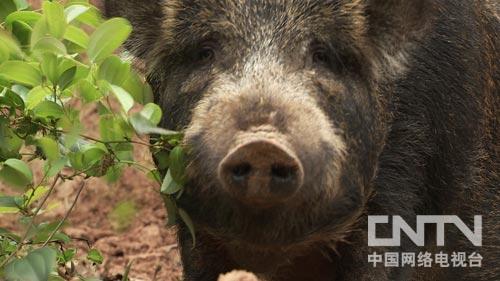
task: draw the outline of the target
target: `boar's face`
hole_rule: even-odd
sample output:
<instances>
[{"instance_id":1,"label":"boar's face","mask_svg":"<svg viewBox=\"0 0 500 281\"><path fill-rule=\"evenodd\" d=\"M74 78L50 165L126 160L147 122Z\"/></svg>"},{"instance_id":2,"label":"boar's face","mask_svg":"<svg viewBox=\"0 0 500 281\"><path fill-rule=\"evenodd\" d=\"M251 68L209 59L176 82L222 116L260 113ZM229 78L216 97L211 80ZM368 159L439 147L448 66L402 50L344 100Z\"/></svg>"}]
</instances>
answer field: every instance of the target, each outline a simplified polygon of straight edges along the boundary
<instances>
[{"instance_id":1,"label":"boar's face","mask_svg":"<svg viewBox=\"0 0 500 281\"><path fill-rule=\"evenodd\" d=\"M376 161L384 143L385 127L384 106L387 95L380 91L381 76L393 71L383 69L382 65L400 65L393 56L388 63L382 61L398 51L381 51L378 38L371 37L367 14L376 14L376 9L371 10L361 1L287 1L171 0L152 4L108 3L108 8L129 16L136 30L129 44L131 50L146 61L150 82L155 91L156 101L165 111L163 126L172 129L186 129L185 145L189 150L188 184L179 204L188 211L198 228L218 235L256 244L289 243L304 241L311 233L332 232L340 239L363 209L376 168Z\"/></svg>"}]
</instances>

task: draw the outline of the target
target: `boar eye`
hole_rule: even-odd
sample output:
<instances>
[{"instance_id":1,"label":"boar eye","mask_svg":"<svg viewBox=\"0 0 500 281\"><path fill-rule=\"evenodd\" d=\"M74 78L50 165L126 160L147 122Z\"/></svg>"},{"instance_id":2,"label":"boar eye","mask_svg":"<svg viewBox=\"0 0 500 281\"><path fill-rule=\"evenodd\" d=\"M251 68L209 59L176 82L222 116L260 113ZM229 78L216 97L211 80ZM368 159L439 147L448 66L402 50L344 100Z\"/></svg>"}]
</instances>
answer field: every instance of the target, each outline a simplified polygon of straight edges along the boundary
<instances>
[{"instance_id":1,"label":"boar eye","mask_svg":"<svg viewBox=\"0 0 500 281\"><path fill-rule=\"evenodd\" d=\"M347 71L345 62L349 60L339 53L340 48L335 48L331 49L324 44L318 43L313 43L311 47L312 60L313 64L315 64L326 68L335 73L344 73L345 69Z\"/></svg>"},{"instance_id":2,"label":"boar eye","mask_svg":"<svg viewBox=\"0 0 500 281\"><path fill-rule=\"evenodd\" d=\"M211 61L214 57L215 56L215 52L213 47L209 45L203 45L199 50L196 55L196 58L195 58L198 63L207 63Z\"/></svg>"},{"instance_id":3,"label":"boar eye","mask_svg":"<svg viewBox=\"0 0 500 281\"><path fill-rule=\"evenodd\" d=\"M330 64L330 58L325 48L318 48L313 51L313 62L315 63L322 64L326 64L326 65Z\"/></svg>"}]
</instances>

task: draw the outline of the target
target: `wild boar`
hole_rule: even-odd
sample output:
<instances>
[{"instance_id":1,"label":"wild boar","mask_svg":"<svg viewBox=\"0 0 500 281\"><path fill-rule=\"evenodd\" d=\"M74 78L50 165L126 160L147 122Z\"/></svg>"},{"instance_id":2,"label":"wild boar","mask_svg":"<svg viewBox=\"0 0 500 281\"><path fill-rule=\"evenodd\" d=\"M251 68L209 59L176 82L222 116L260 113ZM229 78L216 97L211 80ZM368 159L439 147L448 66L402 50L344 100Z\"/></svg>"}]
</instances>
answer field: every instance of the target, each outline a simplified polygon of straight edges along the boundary
<instances>
[{"instance_id":1,"label":"wild boar","mask_svg":"<svg viewBox=\"0 0 500 281\"><path fill-rule=\"evenodd\" d=\"M197 242L194 246L186 226L179 222L179 235L185 280L216 280L220 274L236 269L248 270L267 280L499 280L499 153L499 134L500 28L498 3L494 1L444 0L426 1L380 0L176 0L154 1L107 0L104 7L108 16L122 16L131 20L134 30L125 47L146 65L148 81L154 89L156 101L165 111L162 127L185 130L185 146L189 151L188 182L178 204L189 213L195 225ZM399 247L368 247L367 215L399 215L411 224L418 215L444 215L456 215L469 225L474 215L482 215L482 248L475 248L457 229L447 228L446 247L435 247L435 228L426 228L426 247L417 247L404 237ZM400 267L371 266L366 257L371 253L425 251L479 251L483 257L482 268ZM380 233L391 234L389 226L380 226Z\"/></svg>"}]
</instances>

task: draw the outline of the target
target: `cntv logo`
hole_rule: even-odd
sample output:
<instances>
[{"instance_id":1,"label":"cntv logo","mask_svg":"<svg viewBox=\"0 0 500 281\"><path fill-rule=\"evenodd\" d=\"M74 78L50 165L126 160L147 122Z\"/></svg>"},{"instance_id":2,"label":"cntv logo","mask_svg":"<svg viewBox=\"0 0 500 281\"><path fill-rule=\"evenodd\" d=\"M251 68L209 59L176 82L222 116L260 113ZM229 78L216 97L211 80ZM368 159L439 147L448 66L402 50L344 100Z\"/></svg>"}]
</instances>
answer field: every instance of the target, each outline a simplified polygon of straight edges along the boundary
<instances>
[{"instance_id":1,"label":"cntv logo","mask_svg":"<svg viewBox=\"0 0 500 281\"><path fill-rule=\"evenodd\" d=\"M389 224L389 216L379 215L374 216L368 216L368 246L400 246L401 242L401 231L407 235L416 246L424 246L425 242L425 224L436 224L436 246L444 246L445 242L445 224L454 224L471 243L475 246L482 246L482 216L478 215L474 216L474 225L472 231L458 216L452 215L425 215L417 216L416 221L416 230L412 229L401 216L392 216L392 238L376 238L376 224Z\"/></svg>"}]
</instances>

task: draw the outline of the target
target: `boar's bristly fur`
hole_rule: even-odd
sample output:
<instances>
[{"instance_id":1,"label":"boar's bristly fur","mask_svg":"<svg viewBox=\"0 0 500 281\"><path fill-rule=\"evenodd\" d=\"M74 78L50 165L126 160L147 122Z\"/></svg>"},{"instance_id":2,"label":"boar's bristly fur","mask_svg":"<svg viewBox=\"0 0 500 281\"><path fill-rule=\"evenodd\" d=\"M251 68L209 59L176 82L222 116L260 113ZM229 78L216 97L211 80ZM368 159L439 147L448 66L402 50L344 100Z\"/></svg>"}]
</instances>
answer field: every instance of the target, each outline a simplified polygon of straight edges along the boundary
<instances>
[{"instance_id":1,"label":"boar's bristly fur","mask_svg":"<svg viewBox=\"0 0 500 281\"><path fill-rule=\"evenodd\" d=\"M185 147L189 151L188 180L178 205L190 214L196 229L197 244L193 245L190 233L181 221L178 226L185 280L217 280L218 275L237 269L251 271L263 280L380 280L500 280L500 195L499 191L500 31L499 5L496 1L444 0L428 1L384 0L157 0L153 1L107 0L105 6L107 16L122 16L131 20L134 30L126 48L145 63L149 82L154 89L156 102L166 112L161 125L167 128L185 130ZM367 247L367 215L401 216L413 226L417 215L456 215L471 226L475 215L483 215L482 247L474 247L455 227L446 228L445 247L435 247L436 228L426 227L426 247L417 247L405 236L399 247ZM375 267L366 260L371 252L479 252L483 257L482 268ZM391 236L390 225L379 225L380 235Z\"/></svg>"}]
</instances>

